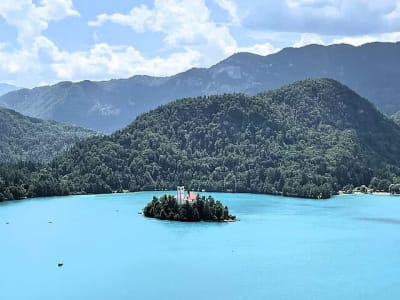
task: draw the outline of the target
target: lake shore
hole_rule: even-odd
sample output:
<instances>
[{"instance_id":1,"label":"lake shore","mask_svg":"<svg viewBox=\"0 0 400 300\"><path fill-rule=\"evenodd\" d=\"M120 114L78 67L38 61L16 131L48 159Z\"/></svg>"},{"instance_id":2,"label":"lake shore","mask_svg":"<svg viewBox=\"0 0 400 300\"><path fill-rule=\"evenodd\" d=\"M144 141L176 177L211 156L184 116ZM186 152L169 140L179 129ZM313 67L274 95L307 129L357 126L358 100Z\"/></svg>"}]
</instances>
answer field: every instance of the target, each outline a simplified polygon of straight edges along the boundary
<instances>
[{"instance_id":1,"label":"lake shore","mask_svg":"<svg viewBox=\"0 0 400 300\"><path fill-rule=\"evenodd\" d=\"M400 196L396 194L392 194L388 192L371 192L365 193L357 191L356 192L348 193L344 192L346 191L340 191L339 190L338 195L373 195L390 196Z\"/></svg>"}]
</instances>

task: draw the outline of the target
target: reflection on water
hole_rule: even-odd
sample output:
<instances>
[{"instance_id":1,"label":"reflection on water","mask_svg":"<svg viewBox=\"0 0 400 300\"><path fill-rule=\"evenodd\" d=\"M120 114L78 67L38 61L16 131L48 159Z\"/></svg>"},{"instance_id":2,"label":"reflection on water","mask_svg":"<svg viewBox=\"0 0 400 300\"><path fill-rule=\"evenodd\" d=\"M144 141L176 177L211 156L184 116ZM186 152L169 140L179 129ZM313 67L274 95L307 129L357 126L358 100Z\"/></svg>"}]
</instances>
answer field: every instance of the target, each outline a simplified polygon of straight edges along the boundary
<instances>
[{"instance_id":1,"label":"reflection on water","mask_svg":"<svg viewBox=\"0 0 400 300\"><path fill-rule=\"evenodd\" d=\"M388 218L370 217L361 217L359 218L354 218L356 219L366 221L377 222L381 223L396 224L400 225L400 219Z\"/></svg>"}]
</instances>

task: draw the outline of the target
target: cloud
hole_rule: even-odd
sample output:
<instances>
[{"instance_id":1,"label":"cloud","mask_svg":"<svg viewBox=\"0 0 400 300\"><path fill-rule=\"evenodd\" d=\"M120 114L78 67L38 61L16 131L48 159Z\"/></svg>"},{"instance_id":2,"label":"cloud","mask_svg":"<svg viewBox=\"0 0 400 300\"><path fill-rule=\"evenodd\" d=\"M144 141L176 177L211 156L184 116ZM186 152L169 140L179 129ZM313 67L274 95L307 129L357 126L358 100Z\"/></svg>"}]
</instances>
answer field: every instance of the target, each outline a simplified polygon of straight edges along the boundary
<instances>
[{"instance_id":1,"label":"cloud","mask_svg":"<svg viewBox=\"0 0 400 300\"><path fill-rule=\"evenodd\" d=\"M298 41L294 43L293 47L302 47L311 44L316 44L323 45L325 44L321 37L317 34L311 33L303 33Z\"/></svg>"},{"instance_id":2,"label":"cloud","mask_svg":"<svg viewBox=\"0 0 400 300\"><path fill-rule=\"evenodd\" d=\"M395 9L391 11L387 14L384 17L388 23L392 23L396 26L397 25L399 25L400 15L400 2L398 2Z\"/></svg>"},{"instance_id":3,"label":"cloud","mask_svg":"<svg viewBox=\"0 0 400 300\"><path fill-rule=\"evenodd\" d=\"M22 74L35 74L27 84L35 84L42 81L42 85L61 80L73 80L73 81L89 79L96 80L102 80L112 78L130 77L135 74L141 74L157 76L162 76L175 74L186 70L191 67L198 66L201 55L197 51L189 49L181 52L177 52L165 57L156 57L148 58L144 56L132 46L113 46L106 43L99 43L94 45L86 51L76 51L70 52L59 49L52 41L43 36L39 36L33 42L30 51L24 50L19 50L9 53L0 51L0 68L11 74L15 74L18 76ZM41 77L44 74L52 74L50 79Z\"/></svg>"},{"instance_id":4,"label":"cloud","mask_svg":"<svg viewBox=\"0 0 400 300\"><path fill-rule=\"evenodd\" d=\"M73 4L71 0L41 0L38 5L34 4L31 0L2 0L0 4L0 15L6 22L10 26L17 28L18 34L18 42L23 47L29 48L34 39L42 33L47 28L50 21L58 21L70 16L79 16L79 13L73 8Z\"/></svg>"},{"instance_id":5,"label":"cloud","mask_svg":"<svg viewBox=\"0 0 400 300\"><path fill-rule=\"evenodd\" d=\"M237 52L248 52L253 53L264 56L278 52L280 49L273 46L273 45L269 43L265 43L263 44L256 44L251 46L245 47L239 47L237 50Z\"/></svg>"},{"instance_id":6,"label":"cloud","mask_svg":"<svg viewBox=\"0 0 400 300\"><path fill-rule=\"evenodd\" d=\"M157 24L156 20L156 16L148 9L146 5L141 5L132 9L129 14L125 14L117 13L109 15L104 13L97 16L97 19L94 21L89 21L88 24L90 26L101 26L108 22L130 27L134 30L138 32L143 32L150 28L154 31L160 31L161 29Z\"/></svg>"},{"instance_id":7,"label":"cloud","mask_svg":"<svg viewBox=\"0 0 400 300\"><path fill-rule=\"evenodd\" d=\"M255 0L250 7L243 2L238 10L248 9L249 13L242 21L242 25L245 27L258 30L266 30L282 32L297 32L301 33L305 32L314 33L325 35L355 35L374 34L397 31L400 26L400 9L398 0L373 1L357 0L348 1L336 0L289 0L285 1L277 0L264 1L260 0Z\"/></svg>"},{"instance_id":8,"label":"cloud","mask_svg":"<svg viewBox=\"0 0 400 300\"><path fill-rule=\"evenodd\" d=\"M17 41L0 41L0 74L3 80L12 81L21 86L32 86L41 83L53 83L59 80L81 80L85 79L100 80L114 78L129 77L136 74L142 74L162 76L174 74L196 66L209 66L236 52L250 52L262 55L274 53L287 46L299 47L312 43L322 44L343 43L357 45L375 41L398 41L400 37L400 0L371 1L359 0L346 1L342 0L254 0L250 2L242 0L161 0L147 1L151 4L136 5L126 12L98 14L92 21L86 20L84 10L81 18L75 18L82 26L99 27L93 29L92 35L93 39L85 37L85 41L79 40L83 35L76 34L76 42L69 50L63 49L46 36L46 30L51 24L69 17L76 17L81 14L74 8L73 0L0 0L0 15L10 27L16 28ZM110 29L118 35L118 26L105 27L111 23L129 28L139 36L146 33L152 43L159 38L160 56L150 56L147 51L148 45L143 45L131 44L136 39L117 36L118 44L112 44L109 39ZM230 16L226 23L219 23L212 19L213 14L208 8L223 9ZM93 41L94 45L87 45L88 40ZM208 7L211 2L215 4Z\"/></svg>"},{"instance_id":9,"label":"cloud","mask_svg":"<svg viewBox=\"0 0 400 300\"><path fill-rule=\"evenodd\" d=\"M343 43L358 46L368 43L375 42L396 42L400 40L400 32L393 32L391 33L387 33L375 35L364 35L360 36L346 37L334 38L331 43L334 44L338 44Z\"/></svg>"},{"instance_id":10,"label":"cloud","mask_svg":"<svg viewBox=\"0 0 400 300\"><path fill-rule=\"evenodd\" d=\"M33 61L34 58L31 53L25 50L20 50L9 53L5 51L0 51L0 69L5 71L8 73L14 73L27 71L33 69L37 69L38 65L35 60Z\"/></svg>"},{"instance_id":11,"label":"cloud","mask_svg":"<svg viewBox=\"0 0 400 300\"><path fill-rule=\"evenodd\" d=\"M50 48L49 51L54 60L51 66L58 78L65 80L81 80L89 78L94 79L105 79L105 77L128 77L137 74L141 74L157 76L158 75L171 75L185 70L198 64L200 57L200 53L189 49L183 52L177 52L165 57L146 58L137 50L131 46L112 46L106 43L101 43L93 46L89 51L69 52L65 52Z\"/></svg>"},{"instance_id":12,"label":"cloud","mask_svg":"<svg viewBox=\"0 0 400 300\"><path fill-rule=\"evenodd\" d=\"M220 7L226 11L227 11L230 16L232 20L233 25L239 25L240 23L240 19L239 14L237 10L237 6L235 2L231 0L214 0L215 3Z\"/></svg>"},{"instance_id":13,"label":"cloud","mask_svg":"<svg viewBox=\"0 0 400 300\"><path fill-rule=\"evenodd\" d=\"M91 22L91 26L99 26L105 22L112 22L127 26L139 32L146 31L165 33L164 42L175 50L165 56L147 57L131 45L111 45L107 43L96 43L89 48L78 51L66 51L61 49L52 41L42 34L50 22L62 19L66 17L80 15L73 7L72 2L59 0L54 1L44 0L37 5L33 4L30 0L15 0L15 6L8 0L0 3L0 13L9 25L17 28L18 33L19 49L9 50L4 44L0 49L0 69L16 76L22 76L29 73L36 74L24 83L37 84L37 82L53 82L57 80L64 80L103 79L127 77L137 74L158 75L171 75L205 63L202 50L221 58L233 53L237 48L236 42L231 36L227 27L223 25L217 25L209 19L209 11L202 1L180 3L179 1L155 1L152 10L143 5L132 9L129 15L116 14L110 15L99 15L96 23ZM215 56L211 60L215 63Z\"/></svg>"},{"instance_id":14,"label":"cloud","mask_svg":"<svg viewBox=\"0 0 400 300\"><path fill-rule=\"evenodd\" d=\"M23 73L28 73L33 71L39 72L44 68L42 60L43 50L46 54L50 50L54 52L55 46L46 38L41 34L48 26L49 22L54 21L58 21L70 16L78 16L79 14L73 7L72 0L41 0L39 4L35 4L30 0L2 0L0 3L0 15L8 25L17 29L17 37L18 46L10 50L11 47L0 47L0 69L10 74L15 74L19 76Z\"/></svg>"},{"instance_id":15,"label":"cloud","mask_svg":"<svg viewBox=\"0 0 400 300\"><path fill-rule=\"evenodd\" d=\"M155 0L152 8L142 5L132 8L129 14L102 14L97 16L96 20L88 22L89 26L101 26L108 22L130 27L134 31L139 33L148 32L159 32L164 34L163 40L166 46L171 47L186 47L190 46L198 49L211 46L215 47L225 56L235 52L237 45L235 40L231 35L227 24L217 24L210 19L210 13L204 1L205 0ZM235 16L235 7L233 2L226 0L218 0L219 4Z\"/></svg>"},{"instance_id":16,"label":"cloud","mask_svg":"<svg viewBox=\"0 0 400 300\"><path fill-rule=\"evenodd\" d=\"M80 16L79 12L73 8L73 4L72 0L41 0L39 6L36 6L36 8L40 17L47 21L54 21L61 20L69 16Z\"/></svg>"},{"instance_id":17,"label":"cloud","mask_svg":"<svg viewBox=\"0 0 400 300\"><path fill-rule=\"evenodd\" d=\"M289 7L293 9L294 8L310 7L315 8L323 8L336 5L335 4L335 0L287 0L286 2L288 6Z\"/></svg>"}]
</instances>

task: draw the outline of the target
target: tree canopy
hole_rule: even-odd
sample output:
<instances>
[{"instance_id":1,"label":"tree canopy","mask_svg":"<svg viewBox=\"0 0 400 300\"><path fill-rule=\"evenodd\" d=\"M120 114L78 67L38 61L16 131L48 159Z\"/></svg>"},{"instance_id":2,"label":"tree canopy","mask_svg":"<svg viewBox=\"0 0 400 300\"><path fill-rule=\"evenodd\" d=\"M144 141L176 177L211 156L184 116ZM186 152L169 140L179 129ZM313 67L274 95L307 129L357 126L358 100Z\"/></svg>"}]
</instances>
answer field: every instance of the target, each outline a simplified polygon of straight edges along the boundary
<instances>
[{"instance_id":1,"label":"tree canopy","mask_svg":"<svg viewBox=\"0 0 400 300\"><path fill-rule=\"evenodd\" d=\"M180 181L185 182L190 190L223 191L263 193L312 198L328 198L346 185L369 185L374 177L384 181L380 185L388 188L391 183L398 183L400 147L400 127L381 113L370 103L345 86L333 80L322 79L301 81L276 90L252 96L233 94L185 99L179 100L142 115L127 127L109 136L94 137L78 143L50 163L46 169L58 192L65 191L69 193L104 193L116 190L174 190ZM38 170L29 178L37 178ZM41 168L39 173L46 172Z\"/></svg>"},{"instance_id":2,"label":"tree canopy","mask_svg":"<svg viewBox=\"0 0 400 300\"><path fill-rule=\"evenodd\" d=\"M78 127L52 121L46 121L24 116L14 111L8 109L0 108L0 162L37 161L35 162L51 161L56 155L61 153L76 143L89 137L97 134L93 131Z\"/></svg>"},{"instance_id":3,"label":"tree canopy","mask_svg":"<svg viewBox=\"0 0 400 300\"><path fill-rule=\"evenodd\" d=\"M197 199L192 203L187 202L184 204L179 206L175 197L170 195L165 195L159 198L155 197L154 196L152 201L147 204L143 211L144 215L147 217L155 218L163 220L168 220L192 222L201 221L212 221L216 222L234 220L237 218L229 214L229 210L227 206L225 206L219 201L210 196L208 197L197 195Z\"/></svg>"}]
</instances>

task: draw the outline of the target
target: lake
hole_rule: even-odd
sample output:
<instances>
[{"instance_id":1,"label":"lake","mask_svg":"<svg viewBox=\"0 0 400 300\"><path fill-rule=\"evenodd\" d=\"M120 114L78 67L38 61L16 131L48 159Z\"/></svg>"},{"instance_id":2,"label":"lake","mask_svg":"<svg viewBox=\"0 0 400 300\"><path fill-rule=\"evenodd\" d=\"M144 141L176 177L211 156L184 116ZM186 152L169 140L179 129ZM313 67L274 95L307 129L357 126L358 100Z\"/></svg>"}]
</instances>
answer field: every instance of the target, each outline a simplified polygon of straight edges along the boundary
<instances>
[{"instance_id":1,"label":"lake","mask_svg":"<svg viewBox=\"0 0 400 300\"><path fill-rule=\"evenodd\" d=\"M298 199L264 195L209 193L230 207L230 212L241 220L235 223L179 223L145 218L138 213L153 196L164 194L158 192L42 198L0 203L0 300L55 300L184 299L398 299L400 295L400 196L350 195L338 196L326 201ZM61 261L64 267L56 266Z\"/></svg>"}]
</instances>

